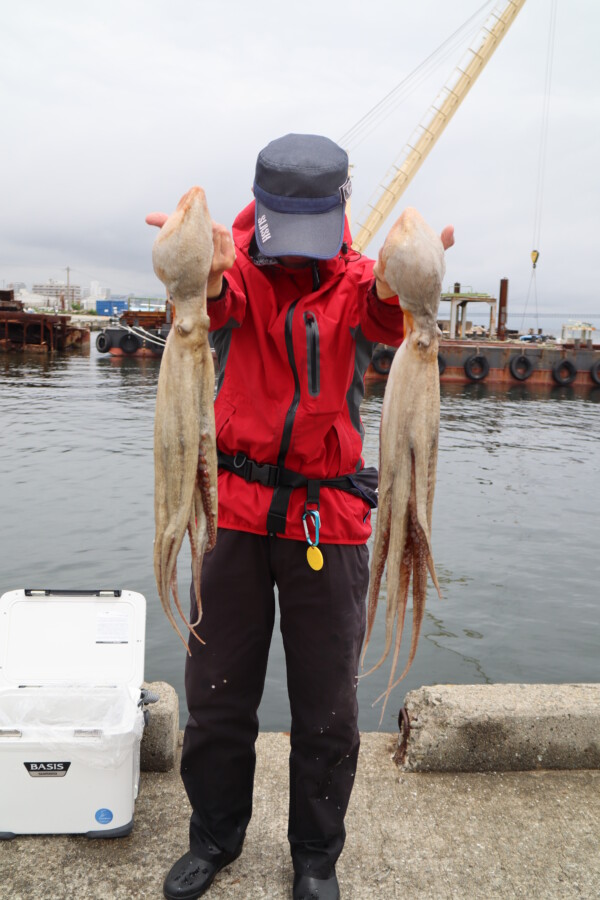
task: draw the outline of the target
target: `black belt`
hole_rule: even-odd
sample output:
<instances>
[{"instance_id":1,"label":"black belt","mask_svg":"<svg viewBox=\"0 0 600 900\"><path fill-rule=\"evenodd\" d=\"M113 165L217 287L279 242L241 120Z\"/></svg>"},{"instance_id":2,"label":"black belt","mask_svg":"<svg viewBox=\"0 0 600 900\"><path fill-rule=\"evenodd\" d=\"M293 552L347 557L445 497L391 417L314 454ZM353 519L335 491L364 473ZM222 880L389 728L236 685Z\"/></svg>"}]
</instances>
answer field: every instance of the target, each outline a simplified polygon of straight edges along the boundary
<instances>
[{"instance_id":1,"label":"black belt","mask_svg":"<svg viewBox=\"0 0 600 900\"><path fill-rule=\"evenodd\" d=\"M377 496L378 474L376 467L365 467L358 472L333 478L315 479L277 465L266 463L258 463L240 452L231 456L218 451L218 468L233 472L248 482L257 482L265 486L274 488L273 498L267 518L267 531L272 534L284 534L287 517L287 511L292 492L295 488L306 487L307 491L306 505L319 505L319 493L321 487L330 487L344 491L360 497L373 509L377 507Z\"/></svg>"}]
</instances>

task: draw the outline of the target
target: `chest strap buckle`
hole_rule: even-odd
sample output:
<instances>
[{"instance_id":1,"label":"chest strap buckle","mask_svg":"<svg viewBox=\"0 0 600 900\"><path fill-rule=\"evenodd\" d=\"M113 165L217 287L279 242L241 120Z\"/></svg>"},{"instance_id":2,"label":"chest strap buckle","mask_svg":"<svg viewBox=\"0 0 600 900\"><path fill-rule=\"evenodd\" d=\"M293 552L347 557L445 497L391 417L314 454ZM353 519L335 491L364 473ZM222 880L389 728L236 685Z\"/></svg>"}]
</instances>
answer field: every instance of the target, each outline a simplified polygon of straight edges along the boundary
<instances>
[{"instance_id":1,"label":"chest strap buckle","mask_svg":"<svg viewBox=\"0 0 600 900\"><path fill-rule=\"evenodd\" d=\"M236 472L248 482L257 482L268 487L274 487L278 485L280 468L267 463L263 464L259 464L252 460L247 458L246 455L238 451L233 459L233 466Z\"/></svg>"}]
</instances>

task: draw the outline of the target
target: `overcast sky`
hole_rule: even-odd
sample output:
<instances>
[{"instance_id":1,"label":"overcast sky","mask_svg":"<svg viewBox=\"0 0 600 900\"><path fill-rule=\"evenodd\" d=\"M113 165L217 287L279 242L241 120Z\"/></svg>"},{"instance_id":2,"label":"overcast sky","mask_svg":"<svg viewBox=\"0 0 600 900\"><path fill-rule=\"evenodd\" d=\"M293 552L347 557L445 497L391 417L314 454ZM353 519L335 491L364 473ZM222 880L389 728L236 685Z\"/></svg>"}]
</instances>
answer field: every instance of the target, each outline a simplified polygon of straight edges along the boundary
<instances>
[{"instance_id":1,"label":"overcast sky","mask_svg":"<svg viewBox=\"0 0 600 900\"><path fill-rule=\"evenodd\" d=\"M250 199L256 154L268 141L291 131L321 133L338 140L483 5L480 24L497 4L474 0L348 0L344 3L222 0L23 0L0 5L2 128L0 179L0 284L65 279L68 265L72 281L87 288L93 279L117 293L164 296L151 264L152 230L143 222L147 211L173 209L182 193L194 183L205 187L212 217L228 225ZM447 255L446 288L458 281L474 290L496 294L501 276L510 279L509 308L556 312L600 314L598 266L600 125L599 0L558 0L544 189L537 188L551 0L527 0L511 29L399 203L395 216L407 205L416 206L435 229L454 223L457 244ZM351 218L355 221L474 38L472 32L380 126L351 151L354 189ZM536 214L541 202L540 256L534 285L530 274ZM386 233L382 230L366 252L375 255Z\"/></svg>"}]
</instances>

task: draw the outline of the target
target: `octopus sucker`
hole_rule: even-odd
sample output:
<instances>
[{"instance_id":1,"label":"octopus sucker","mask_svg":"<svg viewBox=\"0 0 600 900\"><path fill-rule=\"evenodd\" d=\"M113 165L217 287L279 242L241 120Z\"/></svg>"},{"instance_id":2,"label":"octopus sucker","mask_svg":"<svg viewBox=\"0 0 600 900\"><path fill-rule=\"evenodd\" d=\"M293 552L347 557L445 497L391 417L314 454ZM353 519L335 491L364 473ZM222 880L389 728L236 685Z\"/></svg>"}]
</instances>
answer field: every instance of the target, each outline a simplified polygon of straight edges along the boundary
<instances>
[{"instance_id":1,"label":"octopus sucker","mask_svg":"<svg viewBox=\"0 0 600 900\"><path fill-rule=\"evenodd\" d=\"M204 552L215 544L217 527L217 467L214 413L214 366L208 341L209 321L206 295L213 250L211 219L203 190L197 186L182 197L174 213L167 219L154 243L153 260L154 270L167 289L173 309L173 322L162 357L157 392L154 437L155 489L155 521L154 566L159 596L167 617L189 652L189 646L174 617L170 597L190 633L202 641L195 629L201 619L200 575ZM192 574L198 609L197 622L189 622L180 605L177 578L177 559L186 531L189 537L192 559Z\"/></svg>"},{"instance_id":2,"label":"octopus sucker","mask_svg":"<svg viewBox=\"0 0 600 900\"><path fill-rule=\"evenodd\" d=\"M379 661L364 674L370 674L381 666L394 646L387 688L374 703L383 699L381 722L391 692L406 675L415 657L425 608L428 572L441 598L431 547L431 530L437 460L440 401L439 386L437 313L445 268L443 243L414 209L407 209L393 226L380 252L376 272L398 296L405 318L405 337L394 358L388 377L383 403L380 434L380 470L379 503L371 565L366 637L362 656L363 664L374 623L385 568L387 602L384 649ZM399 658L411 578L413 606L412 636L407 662L399 678L394 678Z\"/></svg>"},{"instance_id":3,"label":"octopus sucker","mask_svg":"<svg viewBox=\"0 0 600 900\"><path fill-rule=\"evenodd\" d=\"M216 485L212 485L209 460L213 460L216 467L216 446L211 444L211 435L201 435L199 447L194 500L188 528L190 543L192 550L192 573L197 609L197 617L192 627L196 627L200 623L202 616L202 605L200 585L200 574L204 552L209 551L215 546L217 527L217 506Z\"/></svg>"}]
</instances>

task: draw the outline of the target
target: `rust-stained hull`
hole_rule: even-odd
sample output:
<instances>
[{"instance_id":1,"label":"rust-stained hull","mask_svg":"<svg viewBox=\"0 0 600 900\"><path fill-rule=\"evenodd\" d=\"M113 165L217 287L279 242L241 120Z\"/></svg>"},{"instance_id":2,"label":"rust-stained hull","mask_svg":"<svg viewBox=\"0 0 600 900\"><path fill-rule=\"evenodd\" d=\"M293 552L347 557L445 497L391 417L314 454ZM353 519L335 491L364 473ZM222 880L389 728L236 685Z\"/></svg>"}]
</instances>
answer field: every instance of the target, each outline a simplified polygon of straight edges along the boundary
<instances>
[{"instance_id":1,"label":"rust-stained hull","mask_svg":"<svg viewBox=\"0 0 600 900\"><path fill-rule=\"evenodd\" d=\"M113 359L136 358L161 358L164 350L164 344L171 328L170 314L168 319L164 311L145 313L129 311L120 317L118 324L112 324L102 329L96 337L96 347L100 353L108 355ZM214 349L211 345L211 354L216 371L216 354Z\"/></svg>"},{"instance_id":2,"label":"rust-stained hull","mask_svg":"<svg viewBox=\"0 0 600 900\"><path fill-rule=\"evenodd\" d=\"M561 345L550 343L531 344L519 341L467 340L447 340L441 339L438 358L441 384L463 384L482 382L501 387L512 387L521 383L533 387L554 387L558 385L570 385L574 387L587 387L600 385L600 345L589 346ZM393 348L378 348L374 355L375 359L367 371L367 379L384 379L388 376L385 370L394 353Z\"/></svg>"},{"instance_id":3,"label":"rust-stained hull","mask_svg":"<svg viewBox=\"0 0 600 900\"><path fill-rule=\"evenodd\" d=\"M96 346L99 352L109 354L113 357L149 357L154 358L161 357L164 349L164 343L170 329L170 324L163 323L160 327L139 326L128 328L118 324L107 326L96 336Z\"/></svg>"},{"instance_id":4,"label":"rust-stained hull","mask_svg":"<svg viewBox=\"0 0 600 900\"><path fill-rule=\"evenodd\" d=\"M29 313L15 309L0 310L0 352L30 352L44 354L50 352L61 352L72 349L89 349L90 337L90 328L72 324L70 316L41 313Z\"/></svg>"},{"instance_id":5,"label":"rust-stained hull","mask_svg":"<svg viewBox=\"0 0 600 900\"><path fill-rule=\"evenodd\" d=\"M169 303L165 309L143 310L127 310L119 317L118 321L113 320L111 324L101 330L96 339L96 347L100 353L109 354L113 357L162 357L165 343L171 327L171 311Z\"/></svg>"},{"instance_id":6,"label":"rust-stained hull","mask_svg":"<svg viewBox=\"0 0 600 900\"><path fill-rule=\"evenodd\" d=\"M110 356L118 358L127 358L131 356L135 356L135 358L156 358L162 355L162 351L155 352L147 347L141 347L132 354L126 353L119 348L114 348L110 350Z\"/></svg>"}]
</instances>

